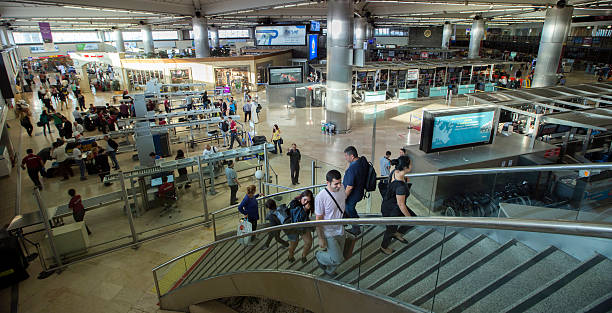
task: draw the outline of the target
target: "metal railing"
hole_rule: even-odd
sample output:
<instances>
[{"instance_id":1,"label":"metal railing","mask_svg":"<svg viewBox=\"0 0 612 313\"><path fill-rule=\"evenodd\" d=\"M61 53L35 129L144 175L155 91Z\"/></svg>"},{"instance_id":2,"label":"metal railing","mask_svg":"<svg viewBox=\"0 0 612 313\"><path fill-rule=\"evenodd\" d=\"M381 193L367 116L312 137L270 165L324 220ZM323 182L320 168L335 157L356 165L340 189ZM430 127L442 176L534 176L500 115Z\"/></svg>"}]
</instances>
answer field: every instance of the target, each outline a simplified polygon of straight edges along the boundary
<instances>
[{"instance_id":1,"label":"metal railing","mask_svg":"<svg viewBox=\"0 0 612 313\"><path fill-rule=\"evenodd\" d=\"M612 170L612 163L594 163L575 165L550 165L505 167L493 168L469 169L442 171L433 172L413 173L406 174L407 178L428 177L474 175L499 174L533 172L563 171L570 170ZM236 214L237 210L228 214L222 214L237 208L240 204L236 204L224 208L211 213L213 228L214 239L217 240L219 234L217 234L216 220L234 214ZM288 190L287 190L263 196L257 199L261 204L266 199L300 191L325 187L325 184L320 184ZM389 177L378 177L377 180L385 179Z\"/></svg>"},{"instance_id":2,"label":"metal railing","mask_svg":"<svg viewBox=\"0 0 612 313\"><path fill-rule=\"evenodd\" d=\"M270 227L246 234L225 238L184 253L161 264L152 269L157 295L161 298L158 276L157 272L162 269L195 253L242 238L267 234L271 232L290 229L336 225L396 225L444 227L473 228L531 232L612 239L612 224L606 223L593 223L553 220L514 219L498 218L476 218L454 217L378 217L370 218L310 221Z\"/></svg>"}]
</instances>

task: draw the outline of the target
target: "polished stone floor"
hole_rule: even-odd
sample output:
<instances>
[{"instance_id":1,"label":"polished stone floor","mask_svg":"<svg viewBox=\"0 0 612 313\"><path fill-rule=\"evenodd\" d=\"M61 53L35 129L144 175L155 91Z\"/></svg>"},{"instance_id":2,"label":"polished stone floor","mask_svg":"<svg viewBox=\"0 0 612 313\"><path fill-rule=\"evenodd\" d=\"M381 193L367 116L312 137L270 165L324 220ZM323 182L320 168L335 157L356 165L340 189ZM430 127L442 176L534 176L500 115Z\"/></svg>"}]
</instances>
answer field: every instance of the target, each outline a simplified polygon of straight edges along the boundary
<instances>
[{"instance_id":1,"label":"polished stone floor","mask_svg":"<svg viewBox=\"0 0 612 313\"><path fill-rule=\"evenodd\" d=\"M153 267L177 255L211 242L213 237L211 227L198 227L143 244L137 250L126 249L72 265L60 274L55 274L43 280L35 279L42 268L38 260L32 262L28 271L31 277L19 285L19 312L159 312L151 271ZM418 144L419 133L407 126L418 125L422 108L440 108L448 106L443 99L408 101L377 106L355 106L351 114L353 128L350 133L332 136L320 133L320 121L325 118L322 108L288 108L284 106L267 105L263 91L260 98L264 108L260 115L260 122L254 127L257 133L271 139L274 123L280 127L284 141L283 152L287 150L291 143L296 143L302 154L300 186L309 186L312 181L323 184L325 172L333 167L342 171L347 167L342 152L348 145L354 145L360 153L370 158L374 150L374 166L387 149L396 157L400 146ZM136 231L146 236L199 220L203 212L201 190L196 182L189 191L181 191L178 205L182 211L170 217L159 217L159 209L153 209L134 219ZM128 221L120 203L87 212L86 220L93 233L89 242L101 250L129 240L130 231ZM84 198L120 189L118 182L105 188L96 176L91 176L85 181L80 181L76 170L75 177L62 182L57 178L43 180L44 189L41 194L44 205L48 207L66 203L69 199L66 191L74 187ZM0 201L0 209L3 217L14 208L17 184L21 184L20 211L24 213L36 211L38 207L32 193L33 184L24 171L19 182L15 167L11 176L0 179L1 189L7 191L5 201ZM30 138L11 115L9 132L16 150L23 156L27 147L39 151L56 139L55 134L43 137L41 129L36 127L34 136ZM288 156L282 154L270 156L273 170L273 183L290 187ZM212 212L229 206L229 196L227 187L219 184L216 195L207 195L208 211ZM237 213L216 223L218 232L234 231L239 216ZM238 173L243 177L238 195L239 199L243 197L247 185L254 183L253 169ZM110 100L110 93L99 93L95 95L88 93L86 103L103 104ZM131 152L117 155L122 169L128 170L137 165L131 158ZM568 84L594 81L594 76L577 73L568 77ZM33 123L37 122L41 103L32 98L32 94L26 94L34 112ZM375 199L369 208L363 200L358 209L362 212L379 212L378 206ZM455 97L452 106L466 105L465 97ZM200 154L204 146L200 144L187 155ZM312 160L319 166L314 177L311 172ZM42 240L42 232L30 236L35 241ZM373 118L377 119L374 146L373 141ZM71 109L61 112L72 120ZM173 152L185 146L173 146ZM283 189L271 188L270 193ZM72 222L72 218L64 218L65 222ZM6 288L1 299L5 299ZM73 98L70 108L75 105Z\"/></svg>"}]
</instances>

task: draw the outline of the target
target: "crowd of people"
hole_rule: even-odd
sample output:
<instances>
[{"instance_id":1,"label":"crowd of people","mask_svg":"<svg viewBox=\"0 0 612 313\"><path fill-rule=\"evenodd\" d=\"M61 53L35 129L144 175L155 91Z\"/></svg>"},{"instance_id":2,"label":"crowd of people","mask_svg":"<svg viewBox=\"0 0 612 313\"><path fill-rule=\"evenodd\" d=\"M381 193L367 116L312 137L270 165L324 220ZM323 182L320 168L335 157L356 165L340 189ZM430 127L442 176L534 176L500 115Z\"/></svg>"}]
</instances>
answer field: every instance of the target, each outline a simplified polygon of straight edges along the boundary
<instances>
[{"instance_id":1,"label":"crowd of people","mask_svg":"<svg viewBox=\"0 0 612 313\"><path fill-rule=\"evenodd\" d=\"M366 195L371 166L365 157L359 155L355 147L349 146L344 151L344 157L348 166L343 176L338 170L329 170L326 175L326 186L316 196L309 190L303 191L287 204L279 204L271 198L266 199L265 204L268 213L265 218L270 226L304 222L314 220L335 220L345 218L359 218L356 206ZM317 234L319 247L315 254L316 262L327 275L336 276L335 270L343 261L351 256L357 237L363 232L358 224L347 227L341 225L295 228L284 230L287 239L282 238L281 231L271 231L261 249L268 249L273 239L283 247L288 248L288 262L296 262L295 254L300 238L304 242L300 259L302 263L306 263L313 244L313 232ZM391 152L387 151L380 161L380 174L385 178L378 183L378 189L382 196L381 213L385 217L417 216L406 204L411 185L405 175L412 170L411 160L404 149L400 149L398 157L391 160ZM260 219L257 200L263 194L257 194L255 185L251 185L246 189L246 194L238 206L238 211L252 224L252 230L256 231ZM394 225L388 225L381 241L380 251L388 256L395 251L389 247L393 240L403 243L408 242L404 237L408 229ZM230 204L237 204L236 193L240 185L232 163L225 171L231 191ZM294 143L289 153L292 175L292 182L297 182L297 175L293 177L293 169L299 170L300 152ZM258 240L253 235L251 239Z\"/></svg>"}]
</instances>

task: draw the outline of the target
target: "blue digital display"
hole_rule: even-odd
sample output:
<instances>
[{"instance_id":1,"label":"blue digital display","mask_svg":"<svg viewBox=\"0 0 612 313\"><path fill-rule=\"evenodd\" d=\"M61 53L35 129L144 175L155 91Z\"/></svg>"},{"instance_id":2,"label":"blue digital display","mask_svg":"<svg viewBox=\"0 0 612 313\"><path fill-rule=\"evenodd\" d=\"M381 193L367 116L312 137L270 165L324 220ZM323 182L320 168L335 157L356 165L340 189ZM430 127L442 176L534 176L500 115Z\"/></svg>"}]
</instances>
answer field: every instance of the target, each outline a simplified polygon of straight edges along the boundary
<instances>
[{"instance_id":1,"label":"blue digital display","mask_svg":"<svg viewBox=\"0 0 612 313\"><path fill-rule=\"evenodd\" d=\"M432 149L437 149L455 146L477 143L489 142L491 138L495 112L489 111L487 112L481 112L442 116L438 116L434 118L431 146Z\"/></svg>"},{"instance_id":2,"label":"blue digital display","mask_svg":"<svg viewBox=\"0 0 612 313\"><path fill-rule=\"evenodd\" d=\"M318 35L315 34L315 35L312 34L308 36L309 40L309 60L311 60L317 58L318 54Z\"/></svg>"},{"instance_id":3,"label":"blue digital display","mask_svg":"<svg viewBox=\"0 0 612 313\"><path fill-rule=\"evenodd\" d=\"M320 30L320 22L318 21L311 21L310 31L315 32L319 32Z\"/></svg>"}]
</instances>

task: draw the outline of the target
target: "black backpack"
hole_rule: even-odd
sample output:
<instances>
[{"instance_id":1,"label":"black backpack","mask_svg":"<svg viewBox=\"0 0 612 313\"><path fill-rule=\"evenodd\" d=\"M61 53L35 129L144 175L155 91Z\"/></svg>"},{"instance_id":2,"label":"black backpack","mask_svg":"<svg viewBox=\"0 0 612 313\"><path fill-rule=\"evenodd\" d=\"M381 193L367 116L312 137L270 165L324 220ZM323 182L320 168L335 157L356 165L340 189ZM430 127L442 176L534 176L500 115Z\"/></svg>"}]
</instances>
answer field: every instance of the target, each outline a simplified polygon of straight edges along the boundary
<instances>
[{"instance_id":1,"label":"black backpack","mask_svg":"<svg viewBox=\"0 0 612 313\"><path fill-rule=\"evenodd\" d=\"M376 190L377 182L377 174L372 163L367 161L366 157L362 157L367 164L367 174L365 183L365 187L364 185L366 191L371 192Z\"/></svg>"},{"instance_id":2,"label":"black backpack","mask_svg":"<svg viewBox=\"0 0 612 313\"><path fill-rule=\"evenodd\" d=\"M227 132L229 130L229 126L227 122L225 121L224 121L219 124L221 124L220 127L223 132Z\"/></svg>"}]
</instances>

